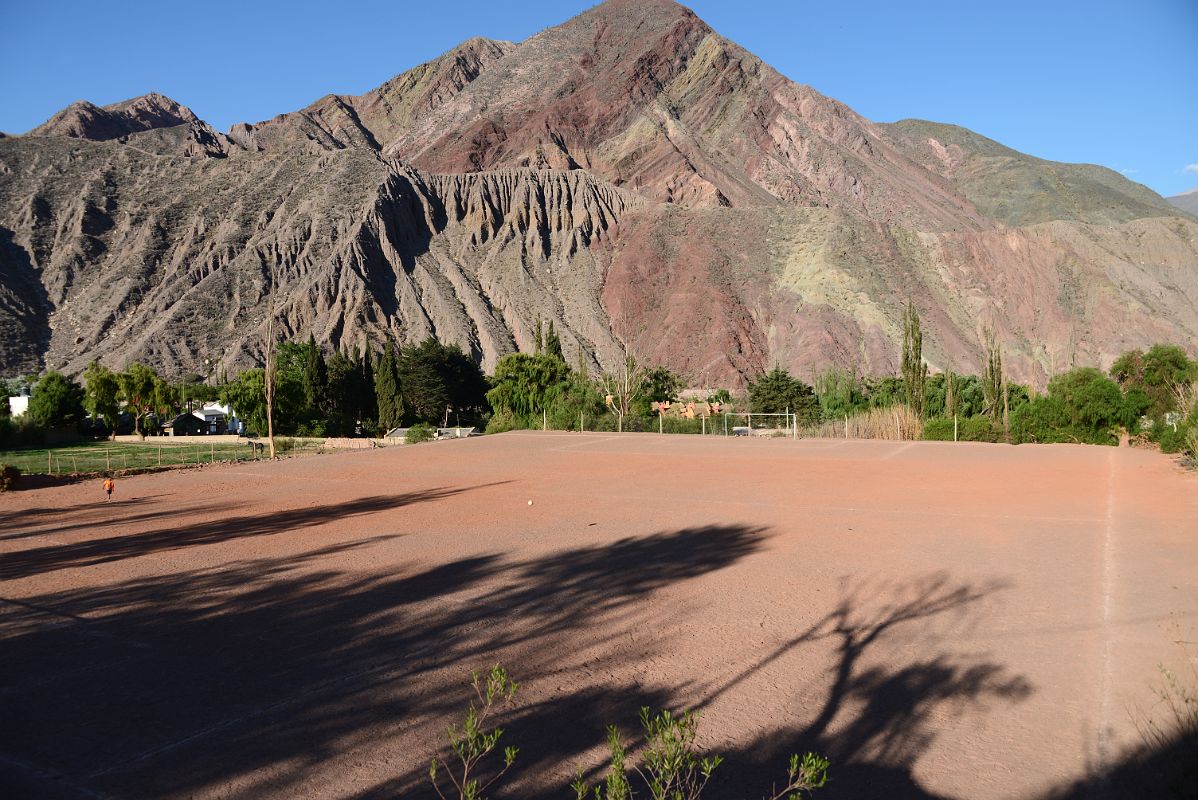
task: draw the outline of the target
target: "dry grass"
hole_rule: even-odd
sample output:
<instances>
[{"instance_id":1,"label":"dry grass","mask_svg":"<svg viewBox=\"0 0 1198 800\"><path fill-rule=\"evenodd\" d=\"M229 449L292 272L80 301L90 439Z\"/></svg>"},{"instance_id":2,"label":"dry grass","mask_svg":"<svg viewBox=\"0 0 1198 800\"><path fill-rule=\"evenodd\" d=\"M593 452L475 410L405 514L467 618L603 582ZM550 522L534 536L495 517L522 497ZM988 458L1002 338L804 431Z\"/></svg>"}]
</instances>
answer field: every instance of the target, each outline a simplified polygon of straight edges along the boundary
<instances>
[{"instance_id":1,"label":"dry grass","mask_svg":"<svg viewBox=\"0 0 1198 800\"><path fill-rule=\"evenodd\" d=\"M844 420L826 422L818 426L808 428L803 432L805 436L824 438L846 438L892 440L920 440L923 434L923 420L903 404L887 408L875 408L863 413L855 415Z\"/></svg>"}]
</instances>

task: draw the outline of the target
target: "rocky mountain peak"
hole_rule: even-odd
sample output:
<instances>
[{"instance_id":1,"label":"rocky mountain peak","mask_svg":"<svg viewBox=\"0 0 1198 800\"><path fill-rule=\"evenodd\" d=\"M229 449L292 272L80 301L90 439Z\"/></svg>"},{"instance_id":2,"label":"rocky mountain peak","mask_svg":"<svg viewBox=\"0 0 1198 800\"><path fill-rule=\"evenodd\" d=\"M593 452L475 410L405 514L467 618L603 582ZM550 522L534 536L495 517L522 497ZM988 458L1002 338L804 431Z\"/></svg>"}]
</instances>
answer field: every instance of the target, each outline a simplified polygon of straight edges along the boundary
<instances>
[{"instance_id":1,"label":"rocky mountain peak","mask_svg":"<svg viewBox=\"0 0 1198 800\"><path fill-rule=\"evenodd\" d=\"M133 133L200 122L189 108L159 93L150 93L103 107L84 100L76 101L27 134L33 136L63 136L100 141L116 139Z\"/></svg>"}]
</instances>

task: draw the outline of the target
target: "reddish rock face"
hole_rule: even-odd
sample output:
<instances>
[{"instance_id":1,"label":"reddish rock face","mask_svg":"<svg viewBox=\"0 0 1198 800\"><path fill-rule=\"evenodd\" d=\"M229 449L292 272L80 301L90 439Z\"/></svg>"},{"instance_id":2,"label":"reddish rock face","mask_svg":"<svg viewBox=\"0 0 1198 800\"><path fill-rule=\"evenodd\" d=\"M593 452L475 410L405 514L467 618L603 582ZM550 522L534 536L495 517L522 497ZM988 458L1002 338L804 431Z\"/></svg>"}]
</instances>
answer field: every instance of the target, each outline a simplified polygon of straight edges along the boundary
<instances>
[{"instance_id":1,"label":"reddish rock face","mask_svg":"<svg viewBox=\"0 0 1198 800\"><path fill-rule=\"evenodd\" d=\"M103 108L78 102L29 134L0 142L0 374L47 364L77 372L94 356L118 365L135 358L181 373L210 358L234 369L260 359L266 295L277 291L286 334L327 342L436 337L460 344L489 368L506 352L529 347L536 318L553 319L566 347L603 366L619 361L623 349L681 372L697 385L737 387L775 362L804 377L832 363L881 374L897 368L902 311L909 298L923 315L925 356L933 368L978 369L982 328L996 330L1014 377L1042 383L1051 365L1106 362L1123 349L1167 340L1198 349L1198 220L1107 169L1036 160L958 127L911 120L883 126L783 76L670 0L612 0L519 44L475 38L361 96L328 96L299 111L218 134L178 103L155 94Z\"/></svg>"}]
</instances>

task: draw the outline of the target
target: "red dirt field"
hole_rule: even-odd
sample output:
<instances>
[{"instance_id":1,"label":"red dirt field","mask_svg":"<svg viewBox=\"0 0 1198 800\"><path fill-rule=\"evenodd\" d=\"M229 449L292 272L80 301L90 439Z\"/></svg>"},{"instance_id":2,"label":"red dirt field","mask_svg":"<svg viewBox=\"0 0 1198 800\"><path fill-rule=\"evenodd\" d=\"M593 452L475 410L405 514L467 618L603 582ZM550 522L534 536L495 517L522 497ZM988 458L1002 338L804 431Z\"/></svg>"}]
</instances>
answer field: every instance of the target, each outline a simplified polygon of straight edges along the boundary
<instances>
[{"instance_id":1,"label":"red dirt field","mask_svg":"<svg viewBox=\"0 0 1198 800\"><path fill-rule=\"evenodd\" d=\"M760 798L781 777L788 753L813 748L831 757L833 782L818 798L1016 798L1129 796L1103 774L1128 772L1123 749L1140 741L1134 720L1152 712L1160 662L1184 670L1198 640L1198 480L1156 453L1110 448L513 432L477 439L135 477L118 481L114 503L103 504L100 482L0 495L0 796L15 797L379 798L428 796L427 764L469 698L468 673L501 661L523 685L503 727L521 755L498 797L567 797L574 768L596 768L610 722L633 735L639 706L701 709L701 745L726 756L705 798Z\"/></svg>"}]
</instances>

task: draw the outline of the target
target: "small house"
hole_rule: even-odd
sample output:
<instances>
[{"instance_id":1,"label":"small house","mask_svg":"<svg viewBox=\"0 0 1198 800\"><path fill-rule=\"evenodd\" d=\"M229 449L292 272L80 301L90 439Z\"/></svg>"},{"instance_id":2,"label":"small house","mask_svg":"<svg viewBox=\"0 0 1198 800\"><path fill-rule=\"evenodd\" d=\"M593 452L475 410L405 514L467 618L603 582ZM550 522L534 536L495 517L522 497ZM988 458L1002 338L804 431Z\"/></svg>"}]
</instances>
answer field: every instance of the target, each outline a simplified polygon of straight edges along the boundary
<instances>
[{"instance_id":1,"label":"small house","mask_svg":"<svg viewBox=\"0 0 1198 800\"><path fill-rule=\"evenodd\" d=\"M195 412L179 414L163 427L169 436L188 436L205 435L209 433L209 424L202 416L198 416Z\"/></svg>"}]
</instances>

